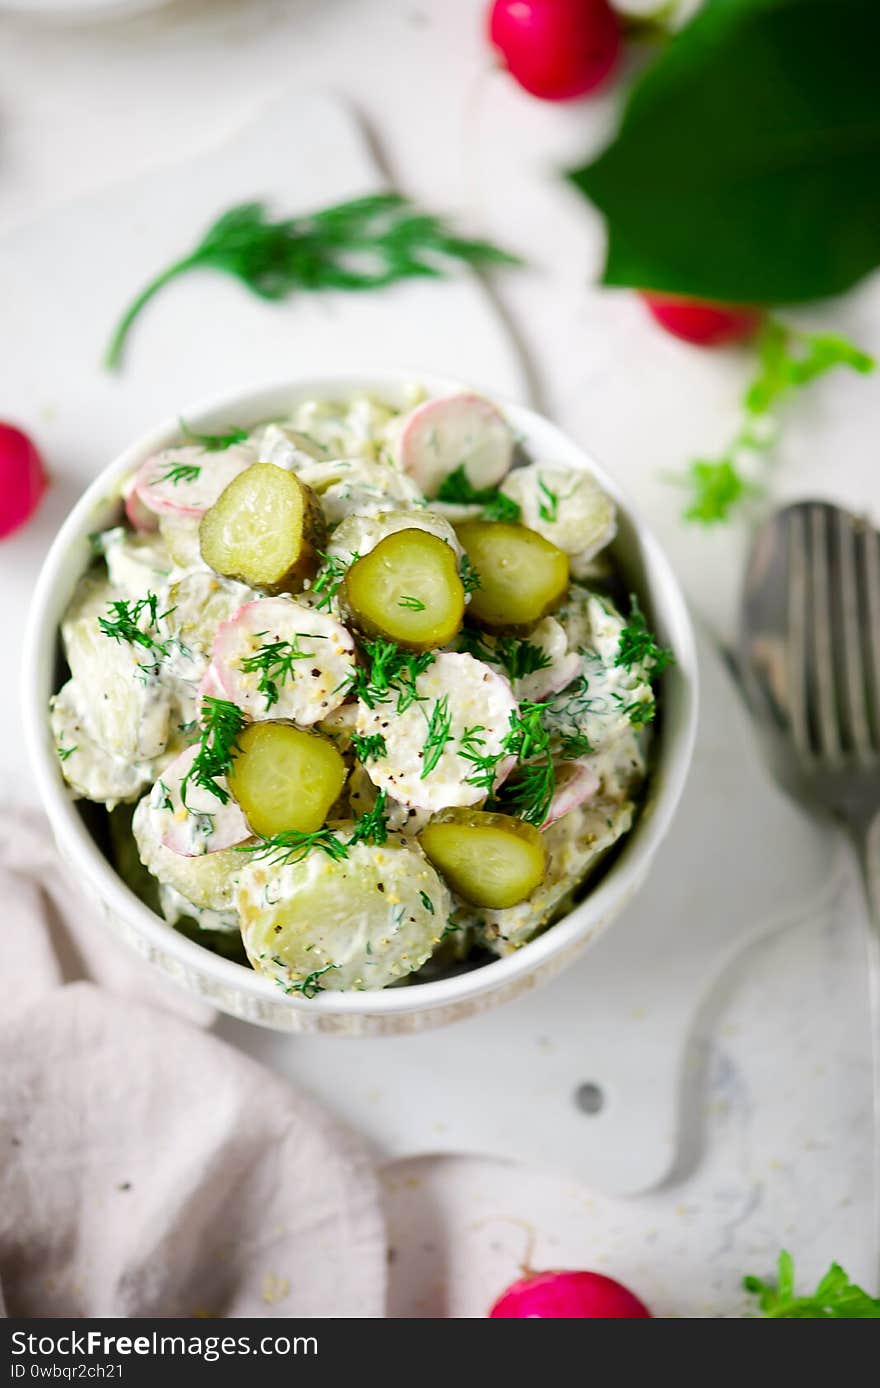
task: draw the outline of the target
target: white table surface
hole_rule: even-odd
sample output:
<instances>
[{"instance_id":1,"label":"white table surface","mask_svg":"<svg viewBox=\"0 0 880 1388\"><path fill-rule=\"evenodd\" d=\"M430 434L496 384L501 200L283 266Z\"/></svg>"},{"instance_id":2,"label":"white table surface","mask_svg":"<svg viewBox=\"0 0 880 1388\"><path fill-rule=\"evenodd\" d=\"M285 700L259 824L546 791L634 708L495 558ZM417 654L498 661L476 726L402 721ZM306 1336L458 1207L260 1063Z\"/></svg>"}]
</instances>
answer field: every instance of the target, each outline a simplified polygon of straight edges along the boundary
<instances>
[{"instance_id":1,"label":"white table surface","mask_svg":"<svg viewBox=\"0 0 880 1388\"><path fill-rule=\"evenodd\" d=\"M498 290L512 326L527 347L540 404L622 477L670 551L694 605L721 636L731 632L746 531L736 526L708 536L680 525L677 496L661 476L696 455L719 448L731 430L746 363L738 354L704 354L680 345L654 329L633 297L587 286L602 260L599 220L554 173L600 145L613 118L617 95L561 109L529 100L489 66L481 34L483 4L471 0L180 0L149 16L70 28L7 18L0 0L0 229L79 194L204 147L291 84L326 84L346 94L369 119L395 180L424 203L451 212L525 256L530 268L504 276ZM399 1192L426 1190L418 1206L426 1222L445 1207L442 1240L427 1235L406 1257L393 1310L398 1314L477 1314L523 1255L492 1232L492 1220L523 1220L537 1231L537 1262L588 1262L625 1273L668 1314L736 1313L736 1270L765 1269L778 1246L789 1243L809 1276L837 1257L870 1286L875 1276L870 1220L872 1172L863 1034L852 1021L862 971L858 922L841 918L831 925L793 930L753 947L725 977L702 1014L694 1049L688 1139L673 1175L659 1191L629 1202L606 1200L547 1174L441 1161L423 1169L388 1173L392 1221L411 1218ZM880 427L879 385L841 374L818 385L795 410L772 474L774 495L822 494L880 512L875 443ZM801 316L808 323L831 322L880 354L880 286L877 281L830 309ZM464 1264L484 1270L463 1281L448 1274ZM230 187L229 202L252 191Z\"/></svg>"}]
</instances>

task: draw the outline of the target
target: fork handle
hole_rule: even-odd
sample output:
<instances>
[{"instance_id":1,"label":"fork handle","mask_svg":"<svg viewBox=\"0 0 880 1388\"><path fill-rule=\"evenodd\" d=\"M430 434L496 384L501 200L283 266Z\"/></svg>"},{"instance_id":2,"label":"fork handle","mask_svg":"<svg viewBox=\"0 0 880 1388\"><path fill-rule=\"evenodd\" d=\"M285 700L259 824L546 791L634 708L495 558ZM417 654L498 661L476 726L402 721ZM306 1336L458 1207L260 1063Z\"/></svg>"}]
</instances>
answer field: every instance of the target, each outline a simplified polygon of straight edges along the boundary
<instances>
[{"instance_id":1,"label":"fork handle","mask_svg":"<svg viewBox=\"0 0 880 1388\"><path fill-rule=\"evenodd\" d=\"M880 812L866 822L852 828L864 884L869 920L866 942L869 1000L869 1021L871 1029L875 1202L874 1207L875 1271L880 1263Z\"/></svg>"}]
</instances>

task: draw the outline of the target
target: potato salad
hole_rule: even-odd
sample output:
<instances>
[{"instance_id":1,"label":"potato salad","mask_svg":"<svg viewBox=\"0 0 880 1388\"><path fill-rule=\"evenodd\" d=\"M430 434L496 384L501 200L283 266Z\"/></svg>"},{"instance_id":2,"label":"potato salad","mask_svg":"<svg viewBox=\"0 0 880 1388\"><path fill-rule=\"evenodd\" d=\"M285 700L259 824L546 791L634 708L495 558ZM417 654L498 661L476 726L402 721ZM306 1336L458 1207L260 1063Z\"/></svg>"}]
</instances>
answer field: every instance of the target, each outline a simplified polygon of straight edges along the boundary
<instances>
[{"instance_id":1,"label":"potato salad","mask_svg":"<svg viewBox=\"0 0 880 1388\"><path fill-rule=\"evenodd\" d=\"M493 402L467 392L426 399L414 387L407 410L368 397L305 402L287 419L205 435L182 425L179 442L147 458L122 487L118 524L91 537L96 559L73 595L60 629L68 676L51 701L50 721L61 772L74 795L107 807L107 848L128 884L174 928L269 977L282 991L310 998L325 990L369 990L429 978L520 949L569 909L604 856L632 826L645 778L655 679L669 661L607 555L616 530L615 506L588 470L530 454Z\"/></svg>"}]
</instances>

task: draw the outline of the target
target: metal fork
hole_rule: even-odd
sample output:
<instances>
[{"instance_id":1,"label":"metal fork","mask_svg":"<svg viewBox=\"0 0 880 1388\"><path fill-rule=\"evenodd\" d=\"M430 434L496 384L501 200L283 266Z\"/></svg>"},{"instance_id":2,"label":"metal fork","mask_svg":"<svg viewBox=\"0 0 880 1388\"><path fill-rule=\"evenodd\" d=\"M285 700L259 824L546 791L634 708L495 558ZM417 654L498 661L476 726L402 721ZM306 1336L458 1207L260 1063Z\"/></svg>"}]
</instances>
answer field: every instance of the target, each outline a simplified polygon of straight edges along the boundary
<instances>
[{"instance_id":1,"label":"metal fork","mask_svg":"<svg viewBox=\"0 0 880 1388\"><path fill-rule=\"evenodd\" d=\"M827 502L799 502L776 513L757 535L748 564L740 620L739 661L746 692L761 731L766 735L771 763L781 783L794 797L834 817L846 827L854 844L864 880L869 922L867 944L871 1026L875 1159L880 1165L880 535L867 521ZM875 1171L875 1236L880 1238L880 1171Z\"/></svg>"}]
</instances>

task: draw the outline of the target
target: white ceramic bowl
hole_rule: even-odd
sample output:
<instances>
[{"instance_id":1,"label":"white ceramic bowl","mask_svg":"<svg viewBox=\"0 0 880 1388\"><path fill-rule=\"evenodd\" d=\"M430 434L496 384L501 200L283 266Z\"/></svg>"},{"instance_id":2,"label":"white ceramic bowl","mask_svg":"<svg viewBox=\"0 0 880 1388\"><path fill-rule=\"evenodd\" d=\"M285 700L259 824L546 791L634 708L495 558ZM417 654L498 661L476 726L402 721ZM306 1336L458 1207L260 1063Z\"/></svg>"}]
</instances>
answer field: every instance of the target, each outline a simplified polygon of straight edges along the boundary
<instances>
[{"instance_id":1,"label":"white ceramic bowl","mask_svg":"<svg viewBox=\"0 0 880 1388\"><path fill-rule=\"evenodd\" d=\"M118 484L152 452L176 440L180 429L176 418L136 442L101 473L72 510L46 557L33 597L23 667L26 734L40 792L60 851L110 927L118 932L153 965L191 991L230 1014L279 1030L340 1033L351 1035L402 1033L449 1022L516 996L555 975L607 926L639 887L667 831L681 793L690 762L696 722L697 673L693 633L685 603L668 561L612 480L552 424L526 408L500 401L526 449L537 457L592 470L620 508L619 533L612 552L632 590L638 594L662 641L674 650L677 663L663 676L654 763L646 801L633 829L595 886L571 913L513 955L440 980L374 992L325 992L311 1000L283 994L271 980L216 955L173 930L129 890L99 849L62 780L46 717L48 699L57 687L59 624L75 585L93 558L87 535L110 524L118 513ZM362 389L403 407L406 386L417 379L432 396L461 388L461 383L416 373L368 372L298 381L234 396L183 413L190 425L205 432L281 416L307 398L344 397Z\"/></svg>"}]
</instances>

